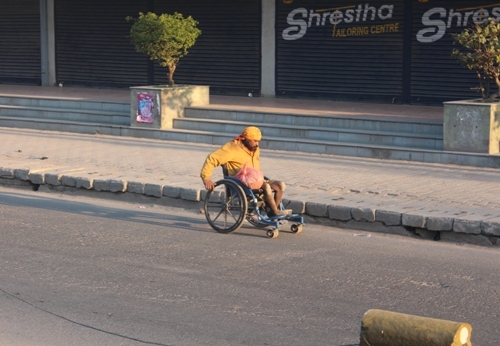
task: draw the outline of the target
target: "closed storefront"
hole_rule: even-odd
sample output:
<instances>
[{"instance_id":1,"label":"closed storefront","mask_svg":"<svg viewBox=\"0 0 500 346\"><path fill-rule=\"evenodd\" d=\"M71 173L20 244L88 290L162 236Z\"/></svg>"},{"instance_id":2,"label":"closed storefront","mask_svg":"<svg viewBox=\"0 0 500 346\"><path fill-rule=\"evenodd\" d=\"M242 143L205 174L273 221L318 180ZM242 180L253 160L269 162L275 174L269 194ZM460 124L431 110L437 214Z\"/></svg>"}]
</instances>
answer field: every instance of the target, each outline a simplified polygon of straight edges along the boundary
<instances>
[{"instance_id":1,"label":"closed storefront","mask_svg":"<svg viewBox=\"0 0 500 346\"><path fill-rule=\"evenodd\" d=\"M492 1L442 1L433 0L425 2L412 1L413 27L412 34L411 97L412 103L438 103L449 100L464 99L469 99L481 96L470 88L478 87L478 81L475 73L464 68L451 55L453 47L453 34L463 31L465 27L470 27L475 22L480 22L490 16L500 19L500 3Z\"/></svg>"},{"instance_id":2,"label":"closed storefront","mask_svg":"<svg viewBox=\"0 0 500 346\"><path fill-rule=\"evenodd\" d=\"M40 6L38 0L1 0L0 6L0 83L18 83L36 85L41 84L41 62L40 39Z\"/></svg>"},{"instance_id":3,"label":"closed storefront","mask_svg":"<svg viewBox=\"0 0 500 346\"><path fill-rule=\"evenodd\" d=\"M245 95L250 92L256 95L260 94L261 24L261 0L244 1L240 0L196 1L174 0L155 0L154 7L156 13L168 13L179 12L186 16L190 15L199 22L198 27L202 32L196 43L189 51L188 55L181 60L174 76L176 83L209 85L212 93L223 94ZM155 82L163 84L167 82L166 70L155 64Z\"/></svg>"},{"instance_id":4,"label":"closed storefront","mask_svg":"<svg viewBox=\"0 0 500 346\"><path fill-rule=\"evenodd\" d=\"M388 102L401 102L402 95L404 8L402 1L390 3L383 1L371 1L367 3L360 3L352 1L310 1L306 0L284 1L277 2L277 84L276 88L278 96L316 96L334 99L377 100Z\"/></svg>"},{"instance_id":5,"label":"closed storefront","mask_svg":"<svg viewBox=\"0 0 500 346\"><path fill-rule=\"evenodd\" d=\"M432 0L428 1L409 0L388 2L372 1L365 3L350 1L316 1L280 0L277 4L277 75L276 92L278 96L317 96L331 99L376 100L387 102L422 104L438 104L444 101L473 98L479 95L470 89L478 86L475 73L464 68L451 55L453 47L453 35L489 17L500 18L500 4L490 1L485 2Z\"/></svg>"},{"instance_id":6,"label":"closed storefront","mask_svg":"<svg viewBox=\"0 0 500 346\"><path fill-rule=\"evenodd\" d=\"M135 52L128 36L131 24L124 19L128 16L134 15L141 11L147 11L147 0L133 0L107 1L91 0L56 0L55 5L56 67L58 82L67 85L102 87L127 87L133 85L143 85L147 83L147 68L148 62L145 56Z\"/></svg>"},{"instance_id":7,"label":"closed storefront","mask_svg":"<svg viewBox=\"0 0 500 346\"><path fill-rule=\"evenodd\" d=\"M158 14L179 12L186 16L190 15L199 22L199 28L202 32L196 43L189 51L188 55L181 60L174 76L176 84L194 84L209 85L213 93L241 94L250 92L259 93L260 87L260 1L231 1L227 0L210 2L205 1L125 0L103 1L91 0L56 0L56 34L57 80L67 85L126 87L133 85L167 84L167 69L156 64L150 64L147 57L136 52L130 42L128 35L132 23L125 20L127 16L137 17L139 12L153 11Z\"/></svg>"}]
</instances>

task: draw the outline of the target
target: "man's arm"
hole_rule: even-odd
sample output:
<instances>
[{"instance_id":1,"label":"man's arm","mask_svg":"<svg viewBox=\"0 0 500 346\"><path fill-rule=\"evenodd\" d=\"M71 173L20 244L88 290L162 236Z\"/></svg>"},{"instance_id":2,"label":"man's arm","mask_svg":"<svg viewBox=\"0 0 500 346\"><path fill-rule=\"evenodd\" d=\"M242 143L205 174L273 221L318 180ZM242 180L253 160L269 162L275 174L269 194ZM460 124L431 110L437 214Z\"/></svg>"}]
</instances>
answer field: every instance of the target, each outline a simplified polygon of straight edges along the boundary
<instances>
[{"instance_id":1,"label":"man's arm","mask_svg":"<svg viewBox=\"0 0 500 346\"><path fill-rule=\"evenodd\" d=\"M226 144L220 148L208 155L205 161L201 170L200 176L203 182L206 189L211 190L216 186L211 180L211 178L214 168L222 165L226 163L230 160L231 156Z\"/></svg>"}]
</instances>

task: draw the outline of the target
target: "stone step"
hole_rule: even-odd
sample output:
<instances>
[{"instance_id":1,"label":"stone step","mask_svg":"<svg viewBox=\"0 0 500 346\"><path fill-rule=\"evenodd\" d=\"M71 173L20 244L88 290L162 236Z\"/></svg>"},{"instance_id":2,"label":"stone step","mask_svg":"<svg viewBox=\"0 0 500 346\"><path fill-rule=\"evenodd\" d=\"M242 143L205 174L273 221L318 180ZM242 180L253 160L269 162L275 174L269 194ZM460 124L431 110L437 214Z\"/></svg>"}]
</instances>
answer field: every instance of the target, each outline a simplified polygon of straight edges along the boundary
<instances>
[{"instance_id":1,"label":"stone step","mask_svg":"<svg viewBox=\"0 0 500 346\"><path fill-rule=\"evenodd\" d=\"M107 101L85 100L58 99L54 98L31 97L21 96L12 96L0 95L0 105L21 106L38 108L63 109L79 109L95 111L113 112L122 113L130 113L130 103L116 102Z\"/></svg>"},{"instance_id":2,"label":"stone step","mask_svg":"<svg viewBox=\"0 0 500 346\"><path fill-rule=\"evenodd\" d=\"M185 118L191 118L236 121L242 121L255 124L279 124L302 127L300 126L342 129L361 130L386 133L407 133L435 135L442 136L443 130L443 125L442 121L410 119L379 118L358 116L354 117L322 116L303 114L296 114L261 112L238 110L231 110L197 107L190 107L185 109Z\"/></svg>"},{"instance_id":3,"label":"stone step","mask_svg":"<svg viewBox=\"0 0 500 346\"><path fill-rule=\"evenodd\" d=\"M260 144L266 150L274 150L295 151L324 154L382 159L413 161L444 164L454 164L467 166L500 168L500 156L496 155L462 153L437 150L424 149L352 143L333 142L329 141L265 137ZM92 134L100 134L185 142L190 142L217 145L221 145L233 138L234 134L230 135L225 133L176 129L168 130L162 130L103 124L82 123L65 121L48 120L36 118L32 119L26 118L0 116L0 126L22 128Z\"/></svg>"},{"instance_id":4,"label":"stone step","mask_svg":"<svg viewBox=\"0 0 500 346\"><path fill-rule=\"evenodd\" d=\"M85 109L81 108L58 108L35 106L1 105L0 103L0 116L40 119L81 122L96 123L123 125L130 125L130 110L123 112Z\"/></svg>"},{"instance_id":5,"label":"stone step","mask_svg":"<svg viewBox=\"0 0 500 346\"><path fill-rule=\"evenodd\" d=\"M442 135L406 133L386 132L352 129L323 127L288 125L284 125L280 123L256 123L264 134L265 138L269 137L278 138L285 138L289 140L303 140L350 143L353 144L367 144L387 146L396 146L400 147L442 150L443 146L443 142ZM173 125L175 129L198 131L205 131L224 134L231 136L236 136L245 126L256 125L245 121L219 120L215 120L200 118L182 118L178 119L174 119Z\"/></svg>"}]
</instances>

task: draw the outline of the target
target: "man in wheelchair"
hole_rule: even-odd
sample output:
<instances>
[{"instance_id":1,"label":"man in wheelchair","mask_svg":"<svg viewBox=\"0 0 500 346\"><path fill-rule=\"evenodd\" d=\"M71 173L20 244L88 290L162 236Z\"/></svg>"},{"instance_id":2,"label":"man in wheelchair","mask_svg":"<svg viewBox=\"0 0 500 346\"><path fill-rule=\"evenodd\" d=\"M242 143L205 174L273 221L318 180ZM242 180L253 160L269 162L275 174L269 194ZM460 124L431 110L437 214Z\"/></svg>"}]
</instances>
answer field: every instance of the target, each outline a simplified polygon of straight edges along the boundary
<instances>
[{"instance_id":1,"label":"man in wheelchair","mask_svg":"<svg viewBox=\"0 0 500 346\"><path fill-rule=\"evenodd\" d=\"M229 176L235 176L243 166L252 167L260 169L260 154L259 143L262 137L260 129L256 127L252 126L244 129L241 134L215 151L208 155L201 170L200 175L204 185L207 190L213 190L215 185L211 178L214 168L220 166L225 165ZM263 192L266 204L269 209L268 216L273 216L288 215L292 214L292 210L279 210L278 206L280 205L286 186L284 182L275 180L268 180L263 183L261 188Z\"/></svg>"}]
</instances>

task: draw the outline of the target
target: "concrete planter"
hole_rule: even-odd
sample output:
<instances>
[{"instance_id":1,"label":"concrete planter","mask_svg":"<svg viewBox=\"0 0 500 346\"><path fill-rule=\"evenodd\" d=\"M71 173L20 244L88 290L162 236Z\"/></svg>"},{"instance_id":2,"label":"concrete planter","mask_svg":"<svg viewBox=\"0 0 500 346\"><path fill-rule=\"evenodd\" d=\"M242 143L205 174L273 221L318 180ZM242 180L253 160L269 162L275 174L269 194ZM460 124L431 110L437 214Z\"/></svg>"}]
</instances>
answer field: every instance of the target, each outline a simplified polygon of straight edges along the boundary
<instances>
[{"instance_id":1,"label":"concrete planter","mask_svg":"<svg viewBox=\"0 0 500 346\"><path fill-rule=\"evenodd\" d=\"M490 154L499 154L500 130L500 103L489 103L478 100L472 100L468 101L453 101L444 103L443 141L444 151L455 151Z\"/></svg>"},{"instance_id":2,"label":"concrete planter","mask_svg":"<svg viewBox=\"0 0 500 346\"><path fill-rule=\"evenodd\" d=\"M176 85L172 86L164 85L154 85L152 86L144 86L130 87L131 93L131 126L136 127L159 129L172 129L173 118L179 118L184 117L184 108L191 106L201 106L209 104L209 86Z\"/></svg>"}]
</instances>

